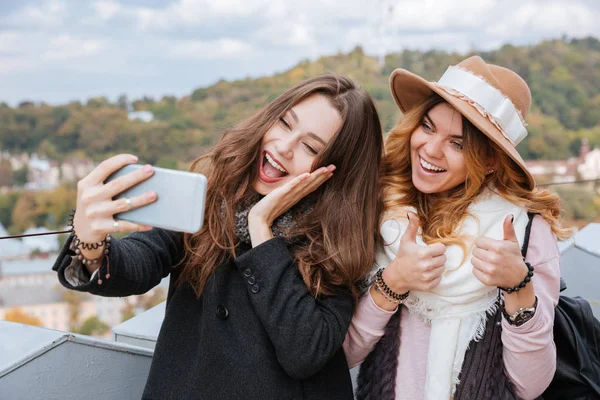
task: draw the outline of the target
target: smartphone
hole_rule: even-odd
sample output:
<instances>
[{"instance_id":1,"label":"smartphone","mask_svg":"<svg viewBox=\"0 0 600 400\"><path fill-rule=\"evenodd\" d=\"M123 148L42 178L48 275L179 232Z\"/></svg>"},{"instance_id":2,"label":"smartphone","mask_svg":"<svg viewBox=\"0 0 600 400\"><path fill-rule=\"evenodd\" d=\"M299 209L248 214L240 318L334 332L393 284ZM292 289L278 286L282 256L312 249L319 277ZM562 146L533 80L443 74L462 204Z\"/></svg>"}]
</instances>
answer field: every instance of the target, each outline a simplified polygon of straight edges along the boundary
<instances>
[{"instance_id":1,"label":"smartphone","mask_svg":"<svg viewBox=\"0 0 600 400\"><path fill-rule=\"evenodd\" d=\"M150 178L128 189L114 197L113 200L141 195L151 191L157 193L157 200L150 204L124 212L115 215L115 218L149 226L162 228L179 232L194 233L199 231L203 224L207 184L206 176L197 173L153 167L154 173ZM131 164L120 169L108 177L106 183L144 166L137 164Z\"/></svg>"}]
</instances>

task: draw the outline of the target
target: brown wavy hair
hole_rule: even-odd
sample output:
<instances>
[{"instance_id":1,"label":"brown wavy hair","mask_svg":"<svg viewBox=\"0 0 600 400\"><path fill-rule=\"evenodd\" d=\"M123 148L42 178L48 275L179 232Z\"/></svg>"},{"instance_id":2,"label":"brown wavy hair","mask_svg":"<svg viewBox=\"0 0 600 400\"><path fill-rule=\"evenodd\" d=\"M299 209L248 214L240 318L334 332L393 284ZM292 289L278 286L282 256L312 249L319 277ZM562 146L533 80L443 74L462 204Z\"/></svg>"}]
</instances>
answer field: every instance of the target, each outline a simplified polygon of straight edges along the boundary
<instances>
[{"instance_id":1,"label":"brown wavy hair","mask_svg":"<svg viewBox=\"0 0 600 400\"><path fill-rule=\"evenodd\" d=\"M422 193L412 184L412 174L410 140L413 132L419 128L428 112L437 105L447 102L435 93L419 105L406 113L390 132L386 140L384 157L382 163L382 178L385 214L382 218L387 218L400 215L403 206L413 206L417 211L423 232L423 240L428 243L456 244L464 248L464 240L457 229L468 215L467 208L482 192L488 185L495 188L497 193L512 203L523 207L530 212L540 214L549 224L559 239L563 239L569 236L570 230L561 228L560 223L561 217L560 200L558 196L545 189L536 188L532 190L528 189L526 177L520 168L504 151L462 115L463 152L467 169L466 181L450 191L449 195L445 197ZM495 171L490 174L485 174L491 168Z\"/></svg>"},{"instance_id":2,"label":"brown wavy hair","mask_svg":"<svg viewBox=\"0 0 600 400\"><path fill-rule=\"evenodd\" d=\"M307 80L289 89L254 115L225 133L219 142L209 154L196 160L190 170L204 173L208 179L204 226L198 233L184 235L186 254L179 282L190 282L199 298L207 281L219 265L235 257L235 251L239 243L234 231L235 209L255 193L252 186L258 175L256 160L260 155L262 137L278 119L299 102L315 94L326 97L332 106L339 111L344 124L313 163L312 170L331 164L337 166L333 176L310 195L315 202L309 218L298 218L288 238L302 238L293 249L293 255L305 283L314 297L333 294L337 287L345 287L357 295L356 284L374 264L376 243L379 237L377 224L382 205L379 194L379 169L383 151L383 136L376 108L372 99L367 92L356 87L353 81L341 75L328 74Z\"/></svg>"}]
</instances>

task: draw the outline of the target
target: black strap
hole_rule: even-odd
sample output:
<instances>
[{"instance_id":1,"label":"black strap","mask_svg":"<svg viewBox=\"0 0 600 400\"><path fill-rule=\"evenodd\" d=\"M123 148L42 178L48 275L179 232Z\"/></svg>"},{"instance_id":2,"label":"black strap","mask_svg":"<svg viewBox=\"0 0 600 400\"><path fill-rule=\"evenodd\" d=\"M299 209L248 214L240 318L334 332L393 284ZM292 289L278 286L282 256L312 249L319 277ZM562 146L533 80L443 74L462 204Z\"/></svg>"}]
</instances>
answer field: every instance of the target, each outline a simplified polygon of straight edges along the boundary
<instances>
[{"instance_id":1,"label":"black strap","mask_svg":"<svg viewBox=\"0 0 600 400\"><path fill-rule=\"evenodd\" d=\"M39 233L30 234L26 234L10 236L4 236L0 237L0 240L5 239L11 239L27 237L38 236L50 235L67 233L71 233L72 231L70 228L69 230L59 231L54 231Z\"/></svg>"},{"instance_id":2,"label":"black strap","mask_svg":"<svg viewBox=\"0 0 600 400\"><path fill-rule=\"evenodd\" d=\"M528 212L528 219L529 217L528 223L526 227L524 239L521 249L523 259L525 259L527 253L532 225L532 224L534 217L538 214L534 213Z\"/></svg>"}]
</instances>

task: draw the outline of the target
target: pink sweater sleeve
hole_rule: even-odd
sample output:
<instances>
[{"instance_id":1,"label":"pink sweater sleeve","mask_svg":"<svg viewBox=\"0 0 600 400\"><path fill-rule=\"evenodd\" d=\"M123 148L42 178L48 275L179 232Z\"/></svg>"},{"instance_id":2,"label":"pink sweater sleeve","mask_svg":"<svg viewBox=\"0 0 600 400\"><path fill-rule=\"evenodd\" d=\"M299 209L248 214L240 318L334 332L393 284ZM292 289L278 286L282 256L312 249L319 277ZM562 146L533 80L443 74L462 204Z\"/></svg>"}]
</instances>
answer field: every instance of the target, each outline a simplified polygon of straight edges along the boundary
<instances>
[{"instance_id":1,"label":"pink sweater sleeve","mask_svg":"<svg viewBox=\"0 0 600 400\"><path fill-rule=\"evenodd\" d=\"M347 333L343 346L349 367L351 368L363 362L366 357L373 349L385 332L385 327L391 317L397 311L386 311L377 306L370 294L369 290L361 298L356 309Z\"/></svg>"},{"instance_id":2,"label":"pink sweater sleeve","mask_svg":"<svg viewBox=\"0 0 600 400\"><path fill-rule=\"evenodd\" d=\"M538 301L536 313L532 319L519 327L512 326L503 318L502 323L503 360L508 376L515 385L518 395L525 399L533 399L542 394L550 383L554 375L556 367L556 350L553 338L554 311L558 302L560 281L560 255L557 244L557 240L548 223L540 216L536 216L532 224L530 239L526 261L535 267L535 274L532 281Z\"/></svg>"}]
</instances>

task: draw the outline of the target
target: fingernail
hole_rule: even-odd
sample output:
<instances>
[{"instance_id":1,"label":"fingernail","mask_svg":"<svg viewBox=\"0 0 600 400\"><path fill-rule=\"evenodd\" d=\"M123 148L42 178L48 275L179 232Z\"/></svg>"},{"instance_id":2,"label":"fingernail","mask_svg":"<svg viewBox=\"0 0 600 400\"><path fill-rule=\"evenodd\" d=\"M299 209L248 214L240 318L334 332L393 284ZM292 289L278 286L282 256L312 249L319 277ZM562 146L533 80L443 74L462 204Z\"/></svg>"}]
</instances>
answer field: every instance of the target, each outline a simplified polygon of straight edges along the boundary
<instances>
[{"instance_id":1,"label":"fingernail","mask_svg":"<svg viewBox=\"0 0 600 400\"><path fill-rule=\"evenodd\" d=\"M511 225L514 221L514 216L515 215L511 214Z\"/></svg>"},{"instance_id":2,"label":"fingernail","mask_svg":"<svg viewBox=\"0 0 600 400\"><path fill-rule=\"evenodd\" d=\"M151 173L153 170L152 166L148 164L144 166L144 172L147 173Z\"/></svg>"},{"instance_id":3,"label":"fingernail","mask_svg":"<svg viewBox=\"0 0 600 400\"><path fill-rule=\"evenodd\" d=\"M137 156L133 156L133 154L131 158L132 162L136 162L138 161L138 157Z\"/></svg>"},{"instance_id":4,"label":"fingernail","mask_svg":"<svg viewBox=\"0 0 600 400\"><path fill-rule=\"evenodd\" d=\"M152 227L150 226L146 226L145 229L147 231L152 230Z\"/></svg>"},{"instance_id":5,"label":"fingernail","mask_svg":"<svg viewBox=\"0 0 600 400\"><path fill-rule=\"evenodd\" d=\"M154 200L157 196L158 195L154 192L152 192L148 194L147 198L150 200Z\"/></svg>"},{"instance_id":6,"label":"fingernail","mask_svg":"<svg viewBox=\"0 0 600 400\"><path fill-rule=\"evenodd\" d=\"M328 168L329 171L333 172L336 168L336 166L334 165L330 165Z\"/></svg>"}]
</instances>

